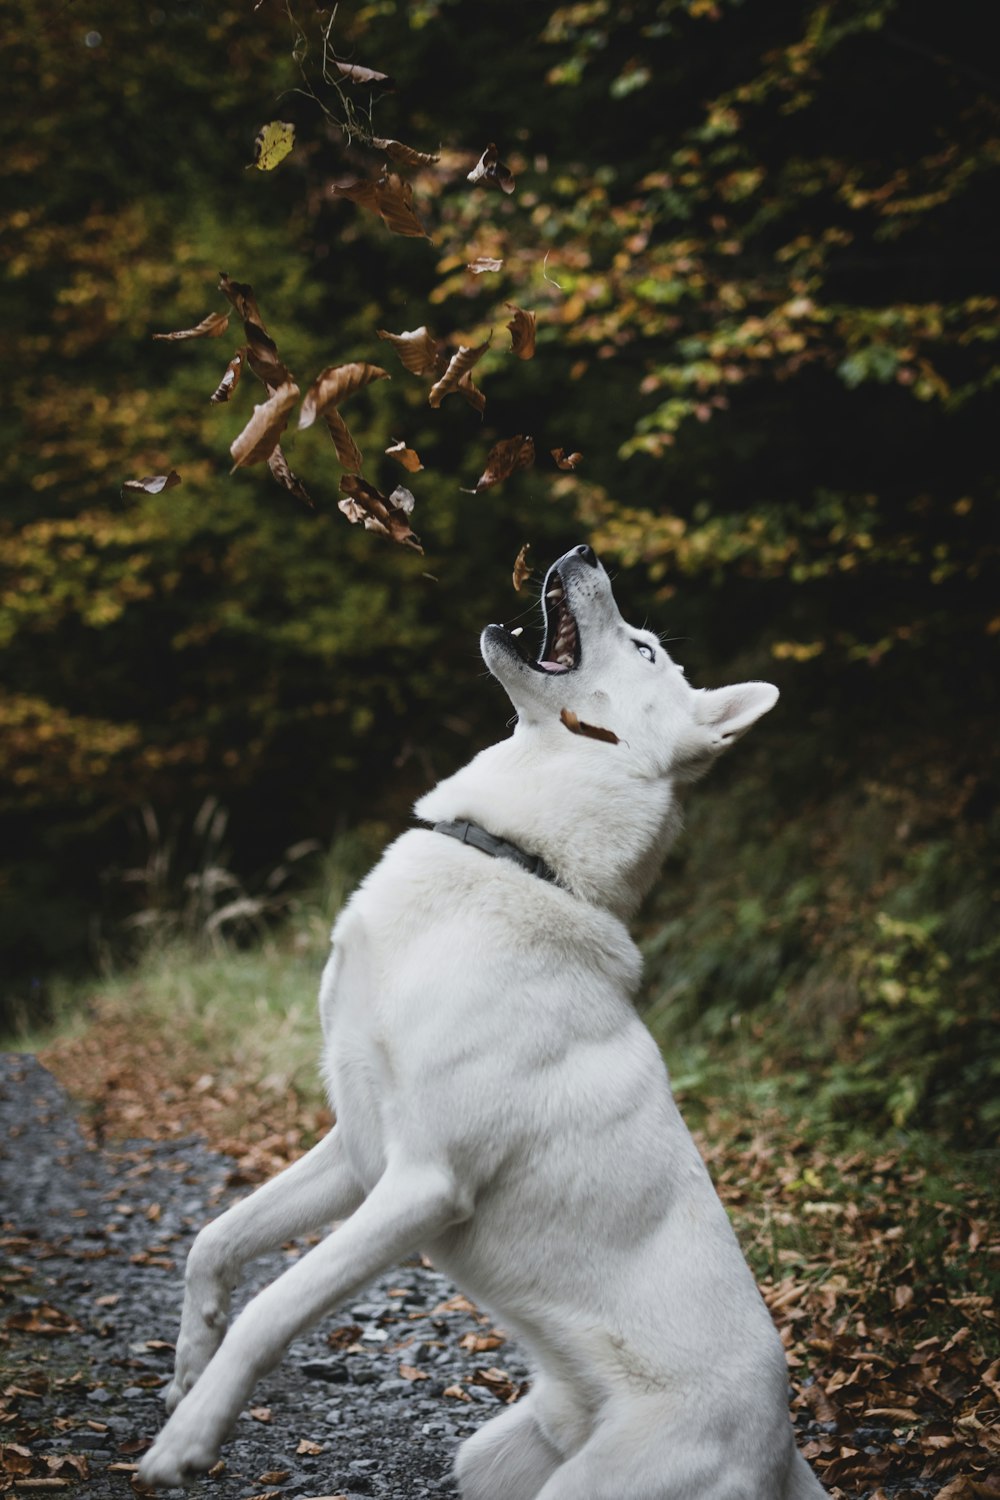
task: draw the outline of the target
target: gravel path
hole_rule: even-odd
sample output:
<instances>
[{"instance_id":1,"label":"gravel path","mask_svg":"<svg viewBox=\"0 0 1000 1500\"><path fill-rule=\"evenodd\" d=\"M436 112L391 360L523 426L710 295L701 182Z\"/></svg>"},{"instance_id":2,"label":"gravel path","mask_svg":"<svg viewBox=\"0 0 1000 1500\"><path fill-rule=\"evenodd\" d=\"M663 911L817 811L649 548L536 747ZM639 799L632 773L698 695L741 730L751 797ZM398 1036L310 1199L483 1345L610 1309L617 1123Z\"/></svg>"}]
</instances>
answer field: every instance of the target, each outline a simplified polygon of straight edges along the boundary
<instances>
[{"instance_id":1,"label":"gravel path","mask_svg":"<svg viewBox=\"0 0 1000 1500\"><path fill-rule=\"evenodd\" d=\"M233 1162L193 1138L168 1143L135 1141L97 1150L81 1136L68 1098L50 1074L31 1056L0 1054L0 1490L13 1478L16 1493L84 1494L97 1500L131 1496L134 1465L164 1418L160 1390L168 1380L179 1317L183 1260L196 1229L241 1192ZM449 1472L455 1447L517 1389L527 1374L520 1358L439 1274L417 1262L406 1262L373 1284L364 1295L293 1346L282 1365L262 1382L223 1452L224 1468L193 1485L193 1493L220 1500L389 1497L456 1496ZM301 1251L290 1247L253 1265L237 1307Z\"/></svg>"}]
</instances>

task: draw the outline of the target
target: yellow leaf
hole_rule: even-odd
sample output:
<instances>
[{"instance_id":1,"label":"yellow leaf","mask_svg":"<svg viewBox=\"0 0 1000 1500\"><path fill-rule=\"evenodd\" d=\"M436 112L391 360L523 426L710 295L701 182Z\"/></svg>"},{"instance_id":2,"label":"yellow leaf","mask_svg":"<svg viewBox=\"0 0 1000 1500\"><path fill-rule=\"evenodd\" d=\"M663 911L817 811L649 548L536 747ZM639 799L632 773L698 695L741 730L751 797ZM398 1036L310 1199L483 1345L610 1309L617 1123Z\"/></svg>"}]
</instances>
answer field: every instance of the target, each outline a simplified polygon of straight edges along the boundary
<instances>
[{"instance_id":1,"label":"yellow leaf","mask_svg":"<svg viewBox=\"0 0 1000 1500\"><path fill-rule=\"evenodd\" d=\"M262 171L272 171L292 150L294 145L295 129L293 124L279 121L272 121L261 128L255 140L253 166Z\"/></svg>"}]
</instances>

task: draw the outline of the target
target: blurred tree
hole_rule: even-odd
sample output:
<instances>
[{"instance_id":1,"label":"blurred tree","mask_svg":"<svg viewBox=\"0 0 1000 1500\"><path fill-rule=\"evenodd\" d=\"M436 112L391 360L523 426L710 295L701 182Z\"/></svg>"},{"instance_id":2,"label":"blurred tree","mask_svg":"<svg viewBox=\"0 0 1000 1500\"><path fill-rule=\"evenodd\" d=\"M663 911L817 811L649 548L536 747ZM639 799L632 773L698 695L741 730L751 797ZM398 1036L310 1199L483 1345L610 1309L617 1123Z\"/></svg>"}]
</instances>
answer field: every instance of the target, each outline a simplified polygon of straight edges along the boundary
<instances>
[{"instance_id":1,"label":"blurred tree","mask_svg":"<svg viewBox=\"0 0 1000 1500\"><path fill-rule=\"evenodd\" d=\"M7 0L8 101L0 153L6 267L0 298L9 361L2 430L0 769L6 782L0 904L12 964L24 969L78 949L100 869L122 850L124 812L143 801L183 819L213 792L230 807L238 862L266 862L287 842L379 808L400 820L414 791L495 731L502 705L476 669L476 635L484 620L533 608L507 590L510 565L526 539L538 564L584 535L632 573L629 608L665 624L665 600L694 641L684 653L703 674L742 654L741 669L775 673L797 705L785 787L815 779L817 739L827 780L866 776L888 740L907 738L915 780L947 761L970 806L993 808L991 747L954 727L995 710L997 612L996 450L990 414L997 369L998 104L981 13L885 0L789 0L759 8L724 0L586 0L570 5L384 0L320 11L304 4L33 5ZM253 285L280 355L303 387L324 366L363 359L392 375L352 397L348 413L371 483L411 487L424 558L353 527L336 510L341 469L322 422L282 444L317 505L311 511L256 466L228 476L228 446L260 396L249 373L225 406L208 402L241 335L170 345L149 338L227 308L216 288L219 269ZM493 339L475 372L485 412L452 394L437 409L379 333L425 326L450 347ZM372 139L399 140L440 160L401 166L429 238L410 237L330 188L380 173L389 150ZM495 488L470 496L490 447L515 433L533 435L538 461ZM296 125L295 151L271 173L249 170L257 130L276 118ZM510 195L466 176L490 140L517 180ZM526 361L508 352L512 304L537 314L537 354ZM154 495L121 493L122 480L177 468L183 485ZM409 477L382 450L401 437L419 452L425 469ZM389 74L394 86L345 79L335 58ZM549 459L555 447L584 454L572 472ZM499 271L467 270L479 256L502 261Z\"/></svg>"}]
</instances>

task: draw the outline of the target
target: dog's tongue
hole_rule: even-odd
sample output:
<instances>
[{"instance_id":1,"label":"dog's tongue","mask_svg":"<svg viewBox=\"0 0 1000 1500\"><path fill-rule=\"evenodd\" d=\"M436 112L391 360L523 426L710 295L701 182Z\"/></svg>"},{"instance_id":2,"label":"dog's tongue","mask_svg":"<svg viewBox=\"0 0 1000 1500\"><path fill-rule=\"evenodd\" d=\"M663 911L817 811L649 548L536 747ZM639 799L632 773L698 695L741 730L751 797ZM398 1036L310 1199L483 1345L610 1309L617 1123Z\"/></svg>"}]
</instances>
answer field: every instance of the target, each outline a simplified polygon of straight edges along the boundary
<instances>
[{"instance_id":1,"label":"dog's tongue","mask_svg":"<svg viewBox=\"0 0 1000 1500\"><path fill-rule=\"evenodd\" d=\"M557 662L549 660L540 660L538 666L543 670L552 673L565 673L568 669L563 665Z\"/></svg>"}]
</instances>

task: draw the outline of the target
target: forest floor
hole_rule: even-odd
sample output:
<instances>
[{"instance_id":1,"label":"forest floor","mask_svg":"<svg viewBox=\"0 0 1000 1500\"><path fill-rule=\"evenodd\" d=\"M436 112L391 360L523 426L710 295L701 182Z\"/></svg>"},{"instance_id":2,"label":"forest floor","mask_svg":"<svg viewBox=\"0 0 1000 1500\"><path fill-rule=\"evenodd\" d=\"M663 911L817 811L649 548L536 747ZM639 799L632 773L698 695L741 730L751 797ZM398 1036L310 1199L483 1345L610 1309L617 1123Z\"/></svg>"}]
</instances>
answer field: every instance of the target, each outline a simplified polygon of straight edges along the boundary
<instances>
[{"instance_id":1,"label":"forest floor","mask_svg":"<svg viewBox=\"0 0 1000 1500\"><path fill-rule=\"evenodd\" d=\"M793 1119L774 1102L747 1110L730 1099L688 1101L680 1098L779 1329L788 1360L793 1409L803 1450L835 1500L976 1500L1000 1496L1000 1349L988 1270L998 1248L997 1219L984 1166L918 1141L831 1149L807 1122ZM40 1058L75 1102L84 1134L95 1150L115 1150L140 1136L153 1150L198 1140L230 1188L245 1190L290 1162L330 1124L317 1085L299 1083L202 1032L190 1035L144 1007L135 988L92 1003L88 1024L71 1029L43 1049ZM482 1416L477 1403L517 1398L523 1371L518 1352L508 1345L471 1362L466 1358L420 1395L436 1412L419 1430L445 1422L448 1441ZM0 1486L21 1489L42 1478L70 1486L73 1476L65 1466L41 1470L19 1454L40 1451L18 1440L29 1402L16 1381L3 1392L5 1449ZM219 1189L193 1172L183 1189L190 1216L169 1256L178 1282L180 1241L200 1222L189 1201L204 1198L204 1217L212 1216ZM156 1200L129 1215L147 1231L149 1258L160 1259ZM310 1492L299 1472L256 1489L286 1500ZM398 1369L379 1373L390 1382L386 1402L413 1367L403 1344L392 1342ZM426 1494L451 1493L445 1465L426 1469ZM31 1340L31 1318L6 1316L6 1339ZM357 1494L400 1494L363 1472ZM5 1211L8 1256L19 1249L10 1206ZM495 1335L471 1313L462 1336ZM245 1481L212 1493L249 1497L255 1489ZM149 1335L169 1341L174 1329L158 1325ZM153 1369L141 1384L159 1384L167 1377ZM18 1292L16 1264L5 1296ZM90 1269L97 1294L101 1272L97 1264Z\"/></svg>"}]
</instances>

